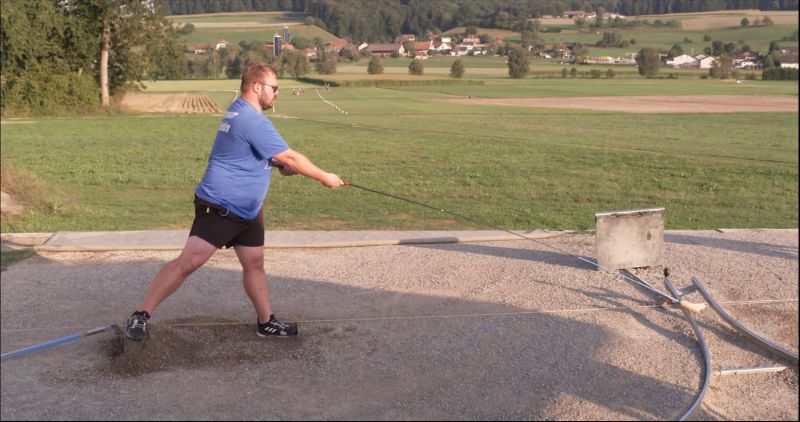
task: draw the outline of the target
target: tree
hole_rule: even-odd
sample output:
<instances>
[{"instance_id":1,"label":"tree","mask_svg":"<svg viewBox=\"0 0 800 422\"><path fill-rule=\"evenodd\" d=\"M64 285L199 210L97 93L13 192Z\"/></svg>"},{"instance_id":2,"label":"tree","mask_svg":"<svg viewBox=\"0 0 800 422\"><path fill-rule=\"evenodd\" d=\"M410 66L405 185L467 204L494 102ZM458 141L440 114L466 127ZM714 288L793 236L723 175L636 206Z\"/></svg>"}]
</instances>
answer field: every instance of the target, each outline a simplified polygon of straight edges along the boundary
<instances>
[{"instance_id":1,"label":"tree","mask_svg":"<svg viewBox=\"0 0 800 422\"><path fill-rule=\"evenodd\" d=\"M756 17L754 21L753 22L753 26L761 26L762 24L762 19L761 21L760 17Z\"/></svg>"},{"instance_id":2,"label":"tree","mask_svg":"<svg viewBox=\"0 0 800 422\"><path fill-rule=\"evenodd\" d=\"M319 48L317 54L317 63L315 66L316 71L320 74L330 75L336 73L337 55L331 51L327 51L323 48Z\"/></svg>"},{"instance_id":3,"label":"tree","mask_svg":"<svg viewBox=\"0 0 800 422\"><path fill-rule=\"evenodd\" d=\"M745 17L740 21L740 25L743 27L747 27L751 24L750 23L749 19Z\"/></svg>"},{"instance_id":4,"label":"tree","mask_svg":"<svg viewBox=\"0 0 800 422\"><path fill-rule=\"evenodd\" d=\"M155 71L153 56L157 54L177 56L176 51L181 51L176 32L169 21L165 18L163 7L154 7L152 2L119 0L91 0L82 2L75 0L74 3L67 1L68 6L98 23L97 33L100 37L100 53L99 74L101 94L101 106L106 107L110 106L110 92L127 84L141 85L141 81Z\"/></svg>"},{"instance_id":5,"label":"tree","mask_svg":"<svg viewBox=\"0 0 800 422\"><path fill-rule=\"evenodd\" d=\"M523 78L527 76L529 72L529 62L527 52L525 49L519 46L515 46L508 51L508 60L509 76L516 79Z\"/></svg>"},{"instance_id":6,"label":"tree","mask_svg":"<svg viewBox=\"0 0 800 422\"><path fill-rule=\"evenodd\" d=\"M287 71L294 80L308 73L309 71L310 65L306 56L303 52L295 50L282 50L280 57L281 72Z\"/></svg>"},{"instance_id":7,"label":"tree","mask_svg":"<svg viewBox=\"0 0 800 422\"><path fill-rule=\"evenodd\" d=\"M684 52L682 46L678 44L674 44L676 45L673 45L669 52L669 55L673 58L684 54Z\"/></svg>"},{"instance_id":8,"label":"tree","mask_svg":"<svg viewBox=\"0 0 800 422\"><path fill-rule=\"evenodd\" d=\"M376 56L372 56L368 64L368 69L367 67L368 74L373 75L382 74L384 69L383 62L380 56L374 55Z\"/></svg>"},{"instance_id":9,"label":"tree","mask_svg":"<svg viewBox=\"0 0 800 422\"><path fill-rule=\"evenodd\" d=\"M467 25L465 29L465 34L468 35L476 35L477 33L477 28L473 25Z\"/></svg>"},{"instance_id":10,"label":"tree","mask_svg":"<svg viewBox=\"0 0 800 422\"><path fill-rule=\"evenodd\" d=\"M424 69L421 60L417 59L413 59L410 63L408 67L408 71L410 75L420 76L424 74Z\"/></svg>"},{"instance_id":11,"label":"tree","mask_svg":"<svg viewBox=\"0 0 800 422\"><path fill-rule=\"evenodd\" d=\"M304 37L292 37L291 40L291 44L296 48L299 50L303 50L306 48L310 48L313 46L312 41Z\"/></svg>"},{"instance_id":12,"label":"tree","mask_svg":"<svg viewBox=\"0 0 800 422\"><path fill-rule=\"evenodd\" d=\"M315 24L315 18L312 16L306 16L305 20L304 21L305 25L307 25L311 26Z\"/></svg>"},{"instance_id":13,"label":"tree","mask_svg":"<svg viewBox=\"0 0 800 422\"><path fill-rule=\"evenodd\" d=\"M567 68L562 68L561 74L562 78L566 78L568 73L568 72Z\"/></svg>"},{"instance_id":14,"label":"tree","mask_svg":"<svg viewBox=\"0 0 800 422\"><path fill-rule=\"evenodd\" d=\"M602 39L597 42L597 45L603 47L616 47L620 45L622 40L622 37L619 31L615 30L610 31L604 31Z\"/></svg>"},{"instance_id":15,"label":"tree","mask_svg":"<svg viewBox=\"0 0 800 422\"><path fill-rule=\"evenodd\" d=\"M182 35L186 35L190 34L194 31L195 27L192 23L188 23L184 25L178 30L178 33Z\"/></svg>"},{"instance_id":16,"label":"tree","mask_svg":"<svg viewBox=\"0 0 800 422\"><path fill-rule=\"evenodd\" d=\"M574 67L573 66L570 70L570 76L571 78L575 78L577 74L577 69Z\"/></svg>"},{"instance_id":17,"label":"tree","mask_svg":"<svg viewBox=\"0 0 800 422\"><path fill-rule=\"evenodd\" d=\"M462 78L465 72L465 68L462 61L460 59L456 59L451 66L450 73L450 77L453 78Z\"/></svg>"},{"instance_id":18,"label":"tree","mask_svg":"<svg viewBox=\"0 0 800 422\"><path fill-rule=\"evenodd\" d=\"M713 78L725 79L729 79L731 74L732 60L731 56L723 52L712 64L712 66L709 70L709 76Z\"/></svg>"},{"instance_id":19,"label":"tree","mask_svg":"<svg viewBox=\"0 0 800 422\"><path fill-rule=\"evenodd\" d=\"M770 17L769 16L765 16L762 20L762 24L765 26L770 26L774 24L774 23Z\"/></svg>"},{"instance_id":20,"label":"tree","mask_svg":"<svg viewBox=\"0 0 800 422\"><path fill-rule=\"evenodd\" d=\"M608 68L606 72L606 76L609 80L610 79L615 77L615 73L613 69L612 68Z\"/></svg>"},{"instance_id":21,"label":"tree","mask_svg":"<svg viewBox=\"0 0 800 422\"><path fill-rule=\"evenodd\" d=\"M84 79L84 70L89 70L91 78L97 78L101 106L110 106L110 95L130 85L141 85L142 79L154 79L160 77L180 77L186 74L188 65L179 42L177 31L165 18L162 7L154 7L154 3L124 0L63 0L59 1L33 0L3 3L0 45L3 74L7 81L6 88L11 89L19 82L26 79L27 89L19 92L33 100L34 96L39 97L37 108L60 103L73 107L77 99L87 99L84 95L75 91L79 82L82 89L90 87ZM47 83L47 94L41 95L35 90ZM73 71L78 79L70 76ZM67 94L61 97L59 90Z\"/></svg>"},{"instance_id":22,"label":"tree","mask_svg":"<svg viewBox=\"0 0 800 422\"><path fill-rule=\"evenodd\" d=\"M660 54L657 49L650 47L646 47L641 49L637 55L636 60L639 74L644 77L653 77L657 75L661 63Z\"/></svg>"},{"instance_id":23,"label":"tree","mask_svg":"<svg viewBox=\"0 0 800 422\"><path fill-rule=\"evenodd\" d=\"M708 42L712 40L711 36L709 34L705 34L703 37L703 41L706 42Z\"/></svg>"},{"instance_id":24,"label":"tree","mask_svg":"<svg viewBox=\"0 0 800 422\"><path fill-rule=\"evenodd\" d=\"M403 46L404 50L408 56L413 57L415 57L416 51L416 47L414 42L409 40L407 40L403 42Z\"/></svg>"}]
</instances>

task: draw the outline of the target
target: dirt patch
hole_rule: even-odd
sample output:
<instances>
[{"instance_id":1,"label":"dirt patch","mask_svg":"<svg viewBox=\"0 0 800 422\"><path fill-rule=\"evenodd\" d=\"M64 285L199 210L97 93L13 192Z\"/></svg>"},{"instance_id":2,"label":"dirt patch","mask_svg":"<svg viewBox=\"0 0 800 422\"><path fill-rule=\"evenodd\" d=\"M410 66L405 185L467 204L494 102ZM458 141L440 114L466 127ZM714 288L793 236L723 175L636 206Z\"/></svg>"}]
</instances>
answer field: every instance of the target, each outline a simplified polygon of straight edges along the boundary
<instances>
[{"instance_id":1,"label":"dirt patch","mask_svg":"<svg viewBox=\"0 0 800 422\"><path fill-rule=\"evenodd\" d=\"M24 213L24 206L20 202L16 200L10 195L5 192L0 191L0 212L2 215L2 217L12 217Z\"/></svg>"},{"instance_id":2,"label":"dirt patch","mask_svg":"<svg viewBox=\"0 0 800 422\"><path fill-rule=\"evenodd\" d=\"M7 124L26 124L35 123L31 120L16 120L2 119L4 120L0 120L0 124L4 125Z\"/></svg>"},{"instance_id":3,"label":"dirt patch","mask_svg":"<svg viewBox=\"0 0 800 422\"><path fill-rule=\"evenodd\" d=\"M608 97L570 97L548 98L496 98L447 100L447 102L470 105L487 105L583 109L637 113L690 113L745 112L798 112L798 98L789 96L727 95L688 95L686 96L630 96Z\"/></svg>"},{"instance_id":4,"label":"dirt patch","mask_svg":"<svg viewBox=\"0 0 800 422\"><path fill-rule=\"evenodd\" d=\"M742 15L736 15L732 16L704 16L686 19L681 23L684 30L700 30L726 28L731 27L738 28L741 24ZM762 18L768 15L775 25L796 25L798 17L797 12L788 12L770 14L756 11L746 13L746 17L752 22L757 18Z\"/></svg>"},{"instance_id":5,"label":"dirt patch","mask_svg":"<svg viewBox=\"0 0 800 422\"><path fill-rule=\"evenodd\" d=\"M160 93L156 94L132 92L125 95L120 103L124 109L134 112L155 113L209 114L215 114L222 113L222 109L212 100L206 94L196 93Z\"/></svg>"}]
</instances>

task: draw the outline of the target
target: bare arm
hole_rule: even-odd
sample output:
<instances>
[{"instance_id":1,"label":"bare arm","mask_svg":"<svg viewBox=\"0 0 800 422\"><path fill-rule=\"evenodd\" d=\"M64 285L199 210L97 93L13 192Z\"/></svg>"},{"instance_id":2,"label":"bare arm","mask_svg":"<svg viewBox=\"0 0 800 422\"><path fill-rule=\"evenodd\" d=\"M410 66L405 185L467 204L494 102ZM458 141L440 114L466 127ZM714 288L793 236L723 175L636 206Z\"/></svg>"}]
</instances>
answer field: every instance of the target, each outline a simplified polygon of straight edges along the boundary
<instances>
[{"instance_id":1,"label":"bare arm","mask_svg":"<svg viewBox=\"0 0 800 422\"><path fill-rule=\"evenodd\" d=\"M334 188L344 184L337 174L329 173L324 171L311 162L308 158L301 153L291 149L289 149L273 157L273 161L277 161L286 168L287 167L292 172L301 174L305 176L319 181L327 187ZM281 172L285 174L283 169Z\"/></svg>"}]
</instances>

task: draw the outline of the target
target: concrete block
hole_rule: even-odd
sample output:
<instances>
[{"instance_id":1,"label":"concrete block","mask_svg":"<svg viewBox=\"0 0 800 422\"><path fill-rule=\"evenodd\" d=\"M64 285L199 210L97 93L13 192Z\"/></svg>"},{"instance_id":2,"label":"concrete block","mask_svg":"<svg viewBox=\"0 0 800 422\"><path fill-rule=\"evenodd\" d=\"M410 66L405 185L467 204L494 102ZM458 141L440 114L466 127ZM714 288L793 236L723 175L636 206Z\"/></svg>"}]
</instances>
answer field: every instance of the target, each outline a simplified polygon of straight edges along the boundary
<instances>
[{"instance_id":1,"label":"concrete block","mask_svg":"<svg viewBox=\"0 0 800 422\"><path fill-rule=\"evenodd\" d=\"M596 213L596 251L598 263L605 267L613 269L622 269L657 266L663 265L664 235L664 208L604 212Z\"/></svg>"}]
</instances>

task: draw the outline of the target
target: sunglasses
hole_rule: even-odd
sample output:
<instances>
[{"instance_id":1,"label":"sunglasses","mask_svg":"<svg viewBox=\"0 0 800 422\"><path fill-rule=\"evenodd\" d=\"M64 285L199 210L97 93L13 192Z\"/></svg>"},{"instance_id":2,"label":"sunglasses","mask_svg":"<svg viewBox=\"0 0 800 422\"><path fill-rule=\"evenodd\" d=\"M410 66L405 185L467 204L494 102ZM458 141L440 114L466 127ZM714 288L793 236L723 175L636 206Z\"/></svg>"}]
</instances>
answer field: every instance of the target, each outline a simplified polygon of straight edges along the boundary
<instances>
[{"instance_id":1,"label":"sunglasses","mask_svg":"<svg viewBox=\"0 0 800 422\"><path fill-rule=\"evenodd\" d=\"M266 86L271 87L273 91L273 93L276 93L278 90L278 85L272 85L264 83L256 82L254 83Z\"/></svg>"}]
</instances>

